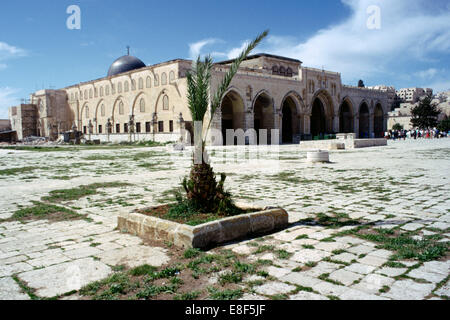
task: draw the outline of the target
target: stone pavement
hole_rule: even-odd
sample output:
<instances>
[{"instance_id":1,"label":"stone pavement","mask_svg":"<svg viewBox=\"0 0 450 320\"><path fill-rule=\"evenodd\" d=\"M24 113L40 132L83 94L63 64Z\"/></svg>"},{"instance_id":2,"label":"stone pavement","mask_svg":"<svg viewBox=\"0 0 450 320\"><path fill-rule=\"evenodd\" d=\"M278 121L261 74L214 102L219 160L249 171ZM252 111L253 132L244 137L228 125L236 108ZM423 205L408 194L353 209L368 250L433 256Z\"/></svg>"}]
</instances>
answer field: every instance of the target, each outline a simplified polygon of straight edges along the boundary
<instances>
[{"instance_id":1,"label":"stone pavement","mask_svg":"<svg viewBox=\"0 0 450 320\"><path fill-rule=\"evenodd\" d=\"M214 170L228 174L226 186L240 201L262 206L281 206L289 212L291 225L288 229L266 237L256 245L254 239L224 246L251 260L272 260L272 265L264 268L273 277L245 295L243 299L264 299L276 295L295 300L342 299L449 299L450 262L446 258L430 262L401 261L403 265L395 267L387 264L393 252L376 248L376 243L347 235L333 236L352 227L333 229L298 222L303 219L315 217L320 213L346 214L352 219L377 223L378 227L387 230L399 227L404 231L418 231L417 237L440 234L443 242L449 241L450 213L449 177L450 167L450 138L430 141L389 141L388 147L330 152L330 164L308 164L305 160L307 154L296 146L279 146L280 154L261 153L259 161L250 163L241 157L242 147L211 148ZM182 153L163 148L140 148L135 149L34 152L0 150L0 170L12 168L29 168L18 173L0 175L0 219L8 219L18 209L30 205L53 190L100 182L129 182L131 186L98 190L97 194L61 204L92 219L54 222L43 220L21 223L16 221L0 222L0 299L30 299L20 285L32 288L38 297L55 297L74 291L91 282L105 278L118 265L136 266L146 264L161 266L170 261L166 248L144 246L139 238L115 230L117 213L167 202L169 191L178 186L181 178L189 171L190 149ZM273 251L254 253L261 246L273 246ZM283 250L288 254L280 259L275 250Z\"/></svg>"}]
</instances>

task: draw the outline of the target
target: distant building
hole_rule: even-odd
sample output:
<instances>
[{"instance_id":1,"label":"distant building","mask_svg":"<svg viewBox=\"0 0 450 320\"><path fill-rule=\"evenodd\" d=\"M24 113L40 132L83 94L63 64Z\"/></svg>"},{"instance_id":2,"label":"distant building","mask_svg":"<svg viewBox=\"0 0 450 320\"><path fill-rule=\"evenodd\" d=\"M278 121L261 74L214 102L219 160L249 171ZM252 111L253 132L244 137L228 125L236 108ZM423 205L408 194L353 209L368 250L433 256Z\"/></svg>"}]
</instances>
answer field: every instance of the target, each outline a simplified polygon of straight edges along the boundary
<instances>
[{"instance_id":1,"label":"distant building","mask_svg":"<svg viewBox=\"0 0 450 320\"><path fill-rule=\"evenodd\" d=\"M368 87L369 89L378 90L382 91L387 93L387 97L388 101L389 111L393 111L394 109L397 105L398 98L397 96L395 87L391 86L381 85L378 85L374 86Z\"/></svg>"},{"instance_id":2,"label":"distant building","mask_svg":"<svg viewBox=\"0 0 450 320\"><path fill-rule=\"evenodd\" d=\"M433 94L433 90L429 88L419 88L415 87L417 88L404 88L396 91L397 97L403 102L407 102L414 103L418 101L418 99L426 95L432 96Z\"/></svg>"},{"instance_id":3,"label":"distant building","mask_svg":"<svg viewBox=\"0 0 450 320\"><path fill-rule=\"evenodd\" d=\"M401 103L400 106L393 111L388 113L388 121L387 125L388 129L392 129L392 128L397 122L401 125L407 130L412 129L411 121L412 109L420 103L418 102L414 103ZM438 117L438 121L448 118L450 118L450 91L445 93L445 92L438 95L432 100L432 103L436 104L441 113Z\"/></svg>"},{"instance_id":4,"label":"distant building","mask_svg":"<svg viewBox=\"0 0 450 320\"><path fill-rule=\"evenodd\" d=\"M0 120L0 132L7 131L11 130L11 125L10 120L6 119L7 120Z\"/></svg>"}]
</instances>

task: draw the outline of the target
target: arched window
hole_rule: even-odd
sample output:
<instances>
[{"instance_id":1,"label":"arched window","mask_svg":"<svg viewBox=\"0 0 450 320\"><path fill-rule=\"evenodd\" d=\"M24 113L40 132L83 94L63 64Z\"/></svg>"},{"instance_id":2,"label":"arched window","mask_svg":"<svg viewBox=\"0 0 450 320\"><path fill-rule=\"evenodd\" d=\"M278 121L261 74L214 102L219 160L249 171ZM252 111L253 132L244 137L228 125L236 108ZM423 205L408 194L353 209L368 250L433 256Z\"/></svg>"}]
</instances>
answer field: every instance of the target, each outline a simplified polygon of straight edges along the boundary
<instances>
[{"instance_id":1,"label":"arched window","mask_svg":"<svg viewBox=\"0 0 450 320\"><path fill-rule=\"evenodd\" d=\"M167 77L166 73L162 73L161 78L161 85L166 85L167 83Z\"/></svg>"},{"instance_id":2,"label":"arched window","mask_svg":"<svg viewBox=\"0 0 450 320\"><path fill-rule=\"evenodd\" d=\"M272 72L274 75L278 75L279 73L279 71L278 66L273 66L272 68Z\"/></svg>"},{"instance_id":3,"label":"arched window","mask_svg":"<svg viewBox=\"0 0 450 320\"><path fill-rule=\"evenodd\" d=\"M71 93L71 100L74 100L74 95L75 94Z\"/></svg>"},{"instance_id":4,"label":"arched window","mask_svg":"<svg viewBox=\"0 0 450 320\"><path fill-rule=\"evenodd\" d=\"M78 92L76 92L75 95L75 100L78 100Z\"/></svg>"},{"instance_id":5,"label":"arched window","mask_svg":"<svg viewBox=\"0 0 450 320\"><path fill-rule=\"evenodd\" d=\"M154 81L154 85L157 86L159 86L159 76L157 75L155 75Z\"/></svg>"},{"instance_id":6,"label":"arched window","mask_svg":"<svg viewBox=\"0 0 450 320\"><path fill-rule=\"evenodd\" d=\"M131 88L134 92L136 89L136 81L133 79L131 82Z\"/></svg>"},{"instance_id":7,"label":"arched window","mask_svg":"<svg viewBox=\"0 0 450 320\"><path fill-rule=\"evenodd\" d=\"M91 88L89 91L89 98L92 99L93 97L93 91Z\"/></svg>"},{"instance_id":8,"label":"arched window","mask_svg":"<svg viewBox=\"0 0 450 320\"><path fill-rule=\"evenodd\" d=\"M171 71L169 74L169 82L173 82L175 79L175 75L174 71Z\"/></svg>"},{"instance_id":9,"label":"arched window","mask_svg":"<svg viewBox=\"0 0 450 320\"><path fill-rule=\"evenodd\" d=\"M140 77L138 81L138 86L139 90L142 90L144 86L143 81L142 77L141 79Z\"/></svg>"},{"instance_id":10,"label":"arched window","mask_svg":"<svg viewBox=\"0 0 450 320\"><path fill-rule=\"evenodd\" d=\"M122 84L120 81L117 86L118 90L117 88L118 93L122 93Z\"/></svg>"},{"instance_id":11,"label":"arched window","mask_svg":"<svg viewBox=\"0 0 450 320\"><path fill-rule=\"evenodd\" d=\"M164 95L163 100L163 110L169 110L169 99L167 95Z\"/></svg>"},{"instance_id":12,"label":"arched window","mask_svg":"<svg viewBox=\"0 0 450 320\"><path fill-rule=\"evenodd\" d=\"M146 86L147 88L151 88L151 79L149 75L146 80Z\"/></svg>"},{"instance_id":13,"label":"arched window","mask_svg":"<svg viewBox=\"0 0 450 320\"><path fill-rule=\"evenodd\" d=\"M88 98L88 92L87 88L84 92L84 99L87 100Z\"/></svg>"},{"instance_id":14,"label":"arched window","mask_svg":"<svg viewBox=\"0 0 450 320\"><path fill-rule=\"evenodd\" d=\"M122 115L124 114L124 105L122 101L119 103L119 114Z\"/></svg>"},{"instance_id":15,"label":"arched window","mask_svg":"<svg viewBox=\"0 0 450 320\"><path fill-rule=\"evenodd\" d=\"M288 68L286 72L286 76L291 77L293 76L293 72L291 68Z\"/></svg>"},{"instance_id":16,"label":"arched window","mask_svg":"<svg viewBox=\"0 0 450 320\"><path fill-rule=\"evenodd\" d=\"M97 98L98 96L98 90L96 87L94 90L94 97Z\"/></svg>"},{"instance_id":17,"label":"arched window","mask_svg":"<svg viewBox=\"0 0 450 320\"><path fill-rule=\"evenodd\" d=\"M279 70L279 74L281 75L285 75L285 69L282 65Z\"/></svg>"},{"instance_id":18,"label":"arched window","mask_svg":"<svg viewBox=\"0 0 450 320\"><path fill-rule=\"evenodd\" d=\"M85 116L88 120L89 116L89 108L87 105L85 108Z\"/></svg>"},{"instance_id":19,"label":"arched window","mask_svg":"<svg viewBox=\"0 0 450 320\"><path fill-rule=\"evenodd\" d=\"M104 117L105 115L105 107L103 103L101 106L101 116Z\"/></svg>"},{"instance_id":20,"label":"arched window","mask_svg":"<svg viewBox=\"0 0 450 320\"><path fill-rule=\"evenodd\" d=\"M140 100L140 112L144 113L145 111L145 101L142 97Z\"/></svg>"},{"instance_id":21,"label":"arched window","mask_svg":"<svg viewBox=\"0 0 450 320\"><path fill-rule=\"evenodd\" d=\"M103 97L104 93L104 88L103 87L104 86L100 87L100 97Z\"/></svg>"},{"instance_id":22,"label":"arched window","mask_svg":"<svg viewBox=\"0 0 450 320\"><path fill-rule=\"evenodd\" d=\"M124 83L124 92L128 92L129 90L129 83L130 82L126 81Z\"/></svg>"},{"instance_id":23,"label":"arched window","mask_svg":"<svg viewBox=\"0 0 450 320\"><path fill-rule=\"evenodd\" d=\"M109 89L110 91L109 86L108 84L105 88L105 93L107 97L109 94Z\"/></svg>"}]
</instances>

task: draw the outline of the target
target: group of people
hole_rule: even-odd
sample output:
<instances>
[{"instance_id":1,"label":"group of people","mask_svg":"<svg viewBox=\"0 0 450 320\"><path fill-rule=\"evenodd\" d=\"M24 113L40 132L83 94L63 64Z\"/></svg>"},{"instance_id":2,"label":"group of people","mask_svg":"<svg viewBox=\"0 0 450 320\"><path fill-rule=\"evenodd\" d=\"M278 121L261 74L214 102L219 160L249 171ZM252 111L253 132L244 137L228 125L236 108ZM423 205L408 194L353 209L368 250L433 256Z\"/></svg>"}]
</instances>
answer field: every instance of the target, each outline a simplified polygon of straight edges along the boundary
<instances>
[{"instance_id":1,"label":"group of people","mask_svg":"<svg viewBox=\"0 0 450 320\"><path fill-rule=\"evenodd\" d=\"M390 130L385 133L385 138L389 140L397 140L415 139L413 140L425 138L426 139L443 138L449 136L449 132L442 132L436 128L429 130L415 129L407 130L401 129L403 130Z\"/></svg>"}]
</instances>

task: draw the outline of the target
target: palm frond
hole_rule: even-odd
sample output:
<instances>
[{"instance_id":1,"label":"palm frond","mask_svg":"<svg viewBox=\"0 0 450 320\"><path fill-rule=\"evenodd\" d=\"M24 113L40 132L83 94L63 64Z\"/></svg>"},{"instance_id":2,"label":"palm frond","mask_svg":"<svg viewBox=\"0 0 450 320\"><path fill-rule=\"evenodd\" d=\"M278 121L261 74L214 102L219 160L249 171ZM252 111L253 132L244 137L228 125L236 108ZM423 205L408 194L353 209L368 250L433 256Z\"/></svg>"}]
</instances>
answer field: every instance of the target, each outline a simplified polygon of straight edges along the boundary
<instances>
[{"instance_id":1,"label":"palm frond","mask_svg":"<svg viewBox=\"0 0 450 320\"><path fill-rule=\"evenodd\" d=\"M255 39L246 46L246 47L241 53L238 58L235 59L231 65L227 73L226 73L213 97L211 104L211 118L209 123L207 129L209 129L214 115L217 110L221 105L222 100L231 83L232 80L236 74L241 64L248 56L253 50L268 34L270 30L267 30L262 33Z\"/></svg>"},{"instance_id":2,"label":"palm frond","mask_svg":"<svg viewBox=\"0 0 450 320\"><path fill-rule=\"evenodd\" d=\"M188 104L191 114L193 121L203 121L205 114L206 114L209 103L210 81L211 77L212 61L211 57L208 56L201 62L200 57L193 63L192 70L187 73L188 95Z\"/></svg>"},{"instance_id":3,"label":"palm frond","mask_svg":"<svg viewBox=\"0 0 450 320\"><path fill-rule=\"evenodd\" d=\"M193 121L203 121L208 110L208 106L211 105L211 116L206 131L207 132L211 125L213 117L217 109L220 108L222 100L241 64L258 44L268 35L269 31L267 29L254 40L248 44L241 54L233 62L221 82L210 103L211 72L213 67L213 62L210 56L205 57L204 61L201 61L200 55L193 63L192 70L187 73L188 101L189 108ZM205 138L202 138L203 144L205 144Z\"/></svg>"}]
</instances>

